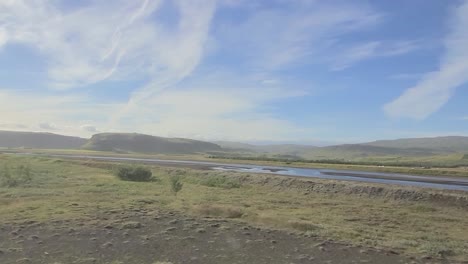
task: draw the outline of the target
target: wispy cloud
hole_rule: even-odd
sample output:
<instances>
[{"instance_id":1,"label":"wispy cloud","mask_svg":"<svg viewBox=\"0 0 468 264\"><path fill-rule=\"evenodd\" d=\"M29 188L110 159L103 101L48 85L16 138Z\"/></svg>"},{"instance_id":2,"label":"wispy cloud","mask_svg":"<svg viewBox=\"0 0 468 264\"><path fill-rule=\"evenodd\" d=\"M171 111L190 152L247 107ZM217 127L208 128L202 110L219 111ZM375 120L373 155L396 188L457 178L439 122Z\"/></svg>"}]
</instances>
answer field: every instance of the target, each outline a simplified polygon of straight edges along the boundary
<instances>
[{"instance_id":1,"label":"wispy cloud","mask_svg":"<svg viewBox=\"0 0 468 264\"><path fill-rule=\"evenodd\" d=\"M388 77L389 79L398 80L412 80L422 78L420 77L424 74L418 73L403 73L399 74L395 74Z\"/></svg>"},{"instance_id":2,"label":"wispy cloud","mask_svg":"<svg viewBox=\"0 0 468 264\"><path fill-rule=\"evenodd\" d=\"M387 40L368 38L366 42L357 42L351 35L357 32L368 34L382 24L386 16L366 3L314 1L180 0L90 1L64 1L30 0L0 1L0 48L20 44L21 49L32 49L44 68L47 89L36 88L26 91L0 89L0 113L10 113L2 115L0 127L18 130L27 129L85 136L102 131L114 131L141 132L166 136L192 137L201 139L258 140L307 140L314 132L311 126L289 118L277 103L312 95L314 91L313 80L307 76L310 65L340 71L364 61L406 54L418 48L419 42L403 40ZM113 103L103 94L115 92L111 89L120 89L112 98ZM446 47L464 46L448 41Z\"/></svg>"},{"instance_id":3,"label":"wispy cloud","mask_svg":"<svg viewBox=\"0 0 468 264\"><path fill-rule=\"evenodd\" d=\"M450 32L447 36L444 42L445 48L445 52L441 60L438 71L427 73L415 86L408 89L396 99L383 107L386 114L391 117L405 117L417 119L424 119L444 106L452 96L457 88L468 82L468 1L464 1L453 13L450 23Z\"/></svg>"},{"instance_id":4,"label":"wispy cloud","mask_svg":"<svg viewBox=\"0 0 468 264\"><path fill-rule=\"evenodd\" d=\"M93 1L77 9L69 10L60 9L56 2L43 0L27 1L1 1L0 6L0 13L7 15L0 16L0 45L11 43L24 43L34 47L48 59L48 74L52 87L63 89L79 87L111 78L127 78L136 76L153 79L153 86L180 78L190 73L201 57L204 42L215 5L213 0L183 1L175 1L174 4L180 12L180 19L175 28L167 29L162 22L154 24L153 16L160 12L166 12L162 8L163 1L155 0L126 1L120 0L109 2Z\"/></svg>"},{"instance_id":5,"label":"wispy cloud","mask_svg":"<svg viewBox=\"0 0 468 264\"><path fill-rule=\"evenodd\" d=\"M337 55L334 56L331 68L334 71L338 71L343 70L359 62L366 60L378 58L389 57L401 55L415 50L419 47L415 41L389 41L385 42L379 41L370 41L372 42L361 43L347 48L340 52L336 52Z\"/></svg>"},{"instance_id":6,"label":"wispy cloud","mask_svg":"<svg viewBox=\"0 0 468 264\"><path fill-rule=\"evenodd\" d=\"M250 16L245 21L229 20L224 21L216 29L219 36L218 41L222 41L223 45L219 48L219 52L228 52L238 58L244 59L244 63L254 68L259 68L265 70L274 70L286 67L292 64L311 63L318 62L315 57L335 43L343 36L352 32L369 29L379 24L383 16L367 5L349 5L346 1L336 5L323 1L291 1L286 9L284 6L275 8L270 6L266 7L261 4L246 7L242 6Z\"/></svg>"},{"instance_id":7,"label":"wispy cloud","mask_svg":"<svg viewBox=\"0 0 468 264\"><path fill-rule=\"evenodd\" d=\"M92 131L81 129L81 126L88 126L92 125L97 126L106 120L107 116L120 107L119 105L105 104L101 104L86 96L78 94L70 94L65 96L60 94L48 94L41 92L19 91L0 89L0 113L6 113L2 116L1 127L4 129L12 130L53 131L59 133L84 136L88 136Z\"/></svg>"},{"instance_id":8,"label":"wispy cloud","mask_svg":"<svg viewBox=\"0 0 468 264\"><path fill-rule=\"evenodd\" d=\"M142 99L139 105L120 117L126 122L119 129L129 131L137 125L142 132L150 133L156 130L159 135L168 136L187 137L200 139L239 140L252 140L265 139L274 140L299 138L304 139L308 137L307 132L290 122L271 114L270 105L278 101L306 95L308 93L297 88L291 83L285 88L279 83L271 83L266 85L254 77L244 76L240 78L236 73L226 72L216 72L208 74L195 76L172 88L164 90Z\"/></svg>"},{"instance_id":9,"label":"wispy cloud","mask_svg":"<svg viewBox=\"0 0 468 264\"><path fill-rule=\"evenodd\" d=\"M154 60L150 63L157 63L152 67L154 71L150 75L150 81L140 88L133 92L126 106L112 116L110 124L117 122L122 116L130 114L142 101L165 89L172 87L189 75L199 64L203 56L205 45L207 40L212 18L215 10L215 2L211 0L206 1L177 1L177 7L180 14L180 18L175 29L171 29L171 33L167 35L156 35L155 42L162 42L162 45L157 45L152 47L162 62L158 64L159 60ZM153 43L151 40L148 44Z\"/></svg>"},{"instance_id":10,"label":"wispy cloud","mask_svg":"<svg viewBox=\"0 0 468 264\"><path fill-rule=\"evenodd\" d=\"M122 60L131 61L140 57L136 51L142 47L144 43L150 40L154 34L144 35L150 33L145 18L158 8L160 1L123 1L119 0L106 3L97 1L73 11L59 9L56 1L34 0L35 1L19 0L17 1L1 1L0 6L0 13L5 14L0 17L0 22L5 36L0 44L23 43L35 47L38 52L47 57L48 73L51 86L62 89L73 88L105 80L114 74Z\"/></svg>"}]
</instances>

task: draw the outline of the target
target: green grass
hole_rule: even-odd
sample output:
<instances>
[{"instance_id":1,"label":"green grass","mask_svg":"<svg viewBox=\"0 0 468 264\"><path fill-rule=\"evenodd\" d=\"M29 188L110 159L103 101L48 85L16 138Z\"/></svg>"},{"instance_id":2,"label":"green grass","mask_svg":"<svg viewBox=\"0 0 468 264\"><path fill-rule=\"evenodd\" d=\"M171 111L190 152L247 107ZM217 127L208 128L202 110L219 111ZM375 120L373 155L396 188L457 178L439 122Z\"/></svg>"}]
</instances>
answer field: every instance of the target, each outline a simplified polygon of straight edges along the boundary
<instances>
[{"instance_id":1,"label":"green grass","mask_svg":"<svg viewBox=\"0 0 468 264\"><path fill-rule=\"evenodd\" d=\"M0 155L0 168L7 164L13 168L28 163L31 170L32 179L27 185L14 187L0 187L0 224L9 223L20 223L30 220L44 222L55 220L73 219L84 222L93 220L93 216L104 210L138 208L175 210L198 216L214 216L247 222L253 225L285 229L358 245L397 249L408 254L440 256L446 252L453 252L450 258L468 261L468 209L419 201L401 201L391 200L384 197L361 197L357 195L328 194L312 192L306 196L297 190L265 184L242 183L233 188L224 188L225 182L234 181L240 174L229 172L201 171L187 169L159 167L150 167L152 171L160 180L156 182L132 182L120 180L113 175L112 169L116 164L102 162L74 161L36 157L20 157ZM179 177L183 185L177 196L172 195L171 177ZM252 173L249 178L258 177ZM76 202L81 206L71 206Z\"/></svg>"},{"instance_id":2,"label":"green grass","mask_svg":"<svg viewBox=\"0 0 468 264\"><path fill-rule=\"evenodd\" d=\"M224 175L211 175L206 177L205 177L199 181L200 184L205 186L212 187L216 187L228 189L235 188L240 188L241 184L239 180L233 179L228 176Z\"/></svg>"},{"instance_id":3,"label":"green grass","mask_svg":"<svg viewBox=\"0 0 468 264\"><path fill-rule=\"evenodd\" d=\"M282 166L289 166L309 168L315 168L338 169L363 171L396 173L431 176L468 177L468 163L464 154L459 154L439 155L420 157L382 156L368 157L354 160L351 164L327 163L324 161L317 163L312 162L275 159L271 160L267 158L248 158L250 157L223 158L220 156L206 156L202 154L192 154L188 155L176 154L171 155L167 154L150 154L132 153L120 154L113 152L108 152L81 150L26 149L28 150L12 149L14 150L5 150L15 153L20 153L24 152L51 155L57 154L101 156L158 159L183 160L206 161L228 163L237 163L263 165ZM459 161L467 165L459 165ZM416 164L416 166L409 166L408 164ZM393 164L401 164L401 166L396 166ZM436 166L439 163L440 167Z\"/></svg>"},{"instance_id":4,"label":"green grass","mask_svg":"<svg viewBox=\"0 0 468 264\"><path fill-rule=\"evenodd\" d=\"M32 179L31 170L31 168L27 165L18 165L12 168L7 164L4 164L3 168L1 169L0 170L0 186L3 187L13 187L24 186L30 183Z\"/></svg>"}]
</instances>

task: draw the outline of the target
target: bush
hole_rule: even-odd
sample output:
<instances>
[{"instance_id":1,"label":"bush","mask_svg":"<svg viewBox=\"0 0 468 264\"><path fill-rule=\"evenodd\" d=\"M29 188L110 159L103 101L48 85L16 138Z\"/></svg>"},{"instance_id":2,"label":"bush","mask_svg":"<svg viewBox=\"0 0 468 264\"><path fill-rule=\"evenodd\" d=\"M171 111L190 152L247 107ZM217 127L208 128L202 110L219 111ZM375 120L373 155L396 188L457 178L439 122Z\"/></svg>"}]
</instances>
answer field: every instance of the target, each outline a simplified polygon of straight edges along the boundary
<instances>
[{"instance_id":1,"label":"bush","mask_svg":"<svg viewBox=\"0 0 468 264\"><path fill-rule=\"evenodd\" d=\"M180 181L180 177L178 176L174 176L170 177L170 179L172 192L176 195L182 189L183 185L184 184Z\"/></svg>"},{"instance_id":2,"label":"bush","mask_svg":"<svg viewBox=\"0 0 468 264\"><path fill-rule=\"evenodd\" d=\"M150 169L142 166L123 166L116 169L115 173L118 178L125 181L146 182L154 181L155 179L152 175L152 173Z\"/></svg>"},{"instance_id":3,"label":"bush","mask_svg":"<svg viewBox=\"0 0 468 264\"><path fill-rule=\"evenodd\" d=\"M12 169L5 165L3 169L0 172L0 186L5 187L16 187L24 185L29 183L32 181L31 170L29 166L24 165L20 165Z\"/></svg>"},{"instance_id":4,"label":"bush","mask_svg":"<svg viewBox=\"0 0 468 264\"><path fill-rule=\"evenodd\" d=\"M212 187L218 187L228 189L236 188L240 188L241 184L239 180L234 179L222 176L208 176L208 177L200 181L200 184L205 186Z\"/></svg>"}]
</instances>

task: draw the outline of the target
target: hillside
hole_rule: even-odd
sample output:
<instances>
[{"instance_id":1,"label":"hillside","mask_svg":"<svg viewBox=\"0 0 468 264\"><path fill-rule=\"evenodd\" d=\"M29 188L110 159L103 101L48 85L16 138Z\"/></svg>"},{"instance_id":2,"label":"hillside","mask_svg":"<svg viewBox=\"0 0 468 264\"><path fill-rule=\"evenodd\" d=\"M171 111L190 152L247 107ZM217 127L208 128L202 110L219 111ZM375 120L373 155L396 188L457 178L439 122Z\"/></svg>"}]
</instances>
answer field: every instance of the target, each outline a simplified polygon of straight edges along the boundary
<instances>
[{"instance_id":1,"label":"hillside","mask_svg":"<svg viewBox=\"0 0 468 264\"><path fill-rule=\"evenodd\" d=\"M0 131L0 147L7 148L28 148L51 149L74 149L78 148L87 142L87 139L77 137L67 136L60 135L51 133L27 132L7 131Z\"/></svg>"},{"instance_id":2,"label":"hillside","mask_svg":"<svg viewBox=\"0 0 468 264\"><path fill-rule=\"evenodd\" d=\"M218 141L214 143L219 145L223 148L232 151L244 152L255 153L270 154L284 156L293 156L300 157L304 155L317 148L316 146L305 145L289 144L264 145L256 145L237 142L225 141Z\"/></svg>"},{"instance_id":3,"label":"hillside","mask_svg":"<svg viewBox=\"0 0 468 264\"><path fill-rule=\"evenodd\" d=\"M391 140L381 140L372 142L357 144L348 144L320 147L301 145L255 145L233 142L220 142L219 144L224 148L228 149L232 152L249 154L250 156L267 155L272 157L285 156L296 157L306 159L338 159L357 160L381 157L407 157L407 158L436 156L445 155L451 155L457 153L468 153L468 137L456 136L451 136L447 137L423 138L414 138Z\"/></svg>"},{"instance_id":4,"label":"hillside","mask_svg":"<svg viewBox=\"0 0 468 264\"><path fill-rule=\"evenodd\" d=\"M369 145L361 144L344 144L346 145L341 145L322 147L306 153L305 158L316 159L339 159L343 158L347 159L364 158L376 156L403 156L408 157L423 156L427 156L436 155L437 151L432 150L428 149L410 148L398 148L378 146Z\"/></svg>"},{"instance_id":5,"label":"hillside","mask_svg":"<svg viewBox=\"0 0 468 264\"><path fill-rule=\"evenodd\" d=\"M91 136L93 137L82 147L84 149L102 151L122 151L127 152L150 153L175 154L189 154L201 152L218 151L222 150L221 147L215 144L207 142L195 140L178 138L167 138L147 135L134 133L102 133Z\"/></svg>"},{"instance_id":6,"label":"hillside","mask_svg":"<svg viewBox=\"0 0 468 264\"><path fill-rule=\"evenodd\" d=\"M260 146L251 144L238 142L230 141L213 141L213 143L218 145L222 147L223 149L239 151L252 152L256 152Z\"/></svg>"},{"instance_id":7,"label":"hillside","mask_svg":"<svg viewBox=\"0 0 468 264\"><path fill-rule=\"evenodd\" d=\"M409 138L393 140L382 140L361 144L364 145L382 147L398 148L403 149L410 149L415 148L424 149L428 149L440 151L457 152L464 152L468 153L468 137L458 136L448 136L444 137L420 138Z\"/></svg>"}]
</instances>

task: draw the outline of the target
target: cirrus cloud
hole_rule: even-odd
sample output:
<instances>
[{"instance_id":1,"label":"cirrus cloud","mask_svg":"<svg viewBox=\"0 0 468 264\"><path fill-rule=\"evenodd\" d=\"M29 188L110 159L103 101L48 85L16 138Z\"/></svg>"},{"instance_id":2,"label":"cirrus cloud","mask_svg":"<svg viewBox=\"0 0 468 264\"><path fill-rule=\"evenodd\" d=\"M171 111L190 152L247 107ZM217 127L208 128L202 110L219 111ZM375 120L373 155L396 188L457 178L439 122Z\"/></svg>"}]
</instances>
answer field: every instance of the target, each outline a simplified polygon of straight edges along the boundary
<instances>
[{"instance_id":1,"label":"cirrus cloud","mask_svg":"<svg viewBox=\"0 0 468 264\"><path fill-rule=\"evenodd\" d=\"M454 10L450 24L450 32L444 41L445 51L437 71L428 73L414 86L406 90L396 99L386 104L383 109L388 116L393 117L404 117L418 119L425 119L445 105L453 95L456 89L468 82L468 1L465 1Z\"/></svg>"}]
</instances>

